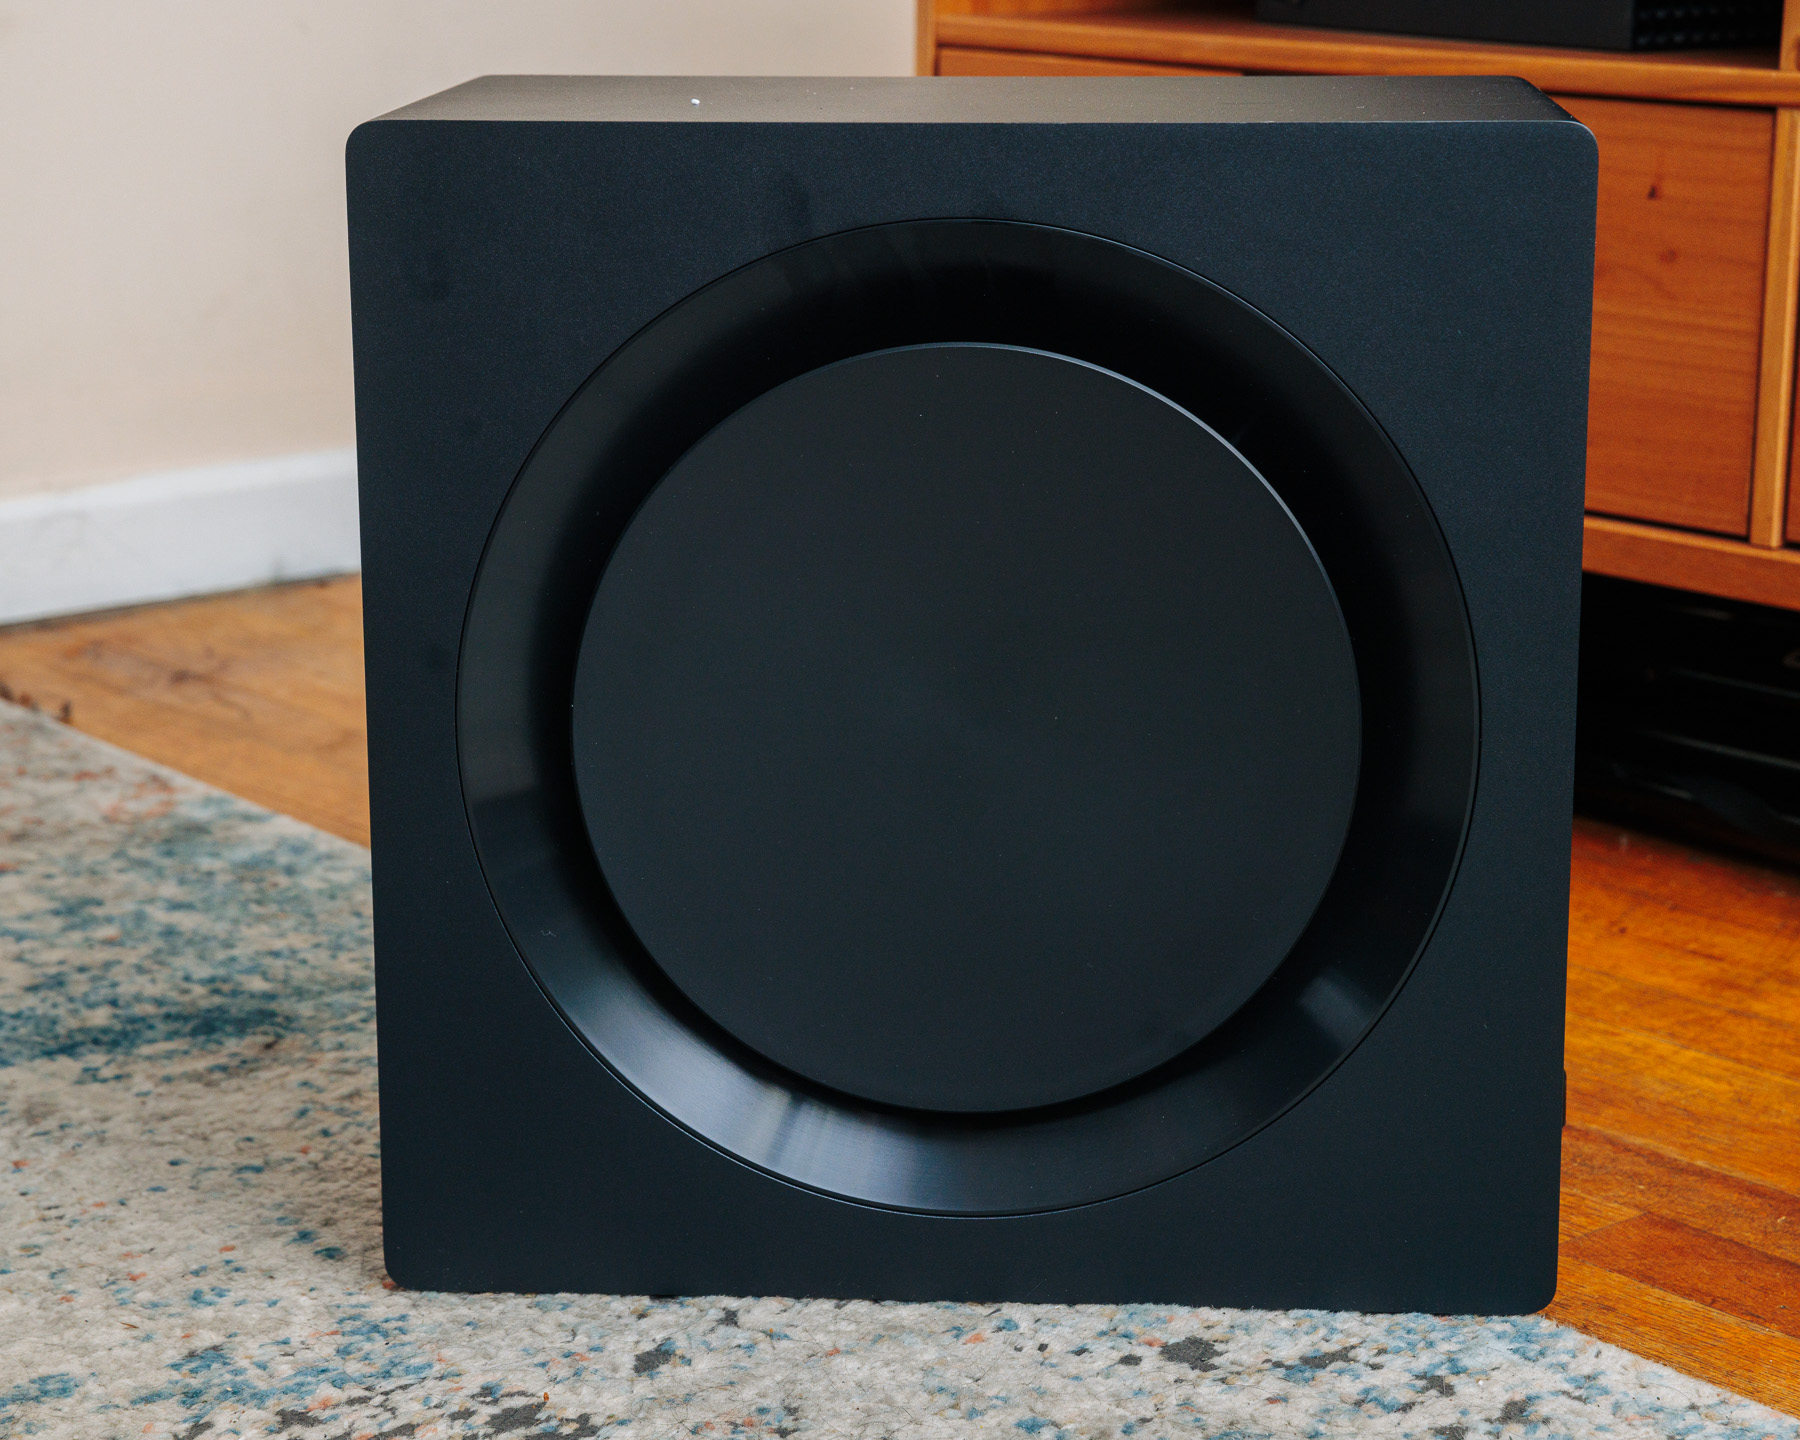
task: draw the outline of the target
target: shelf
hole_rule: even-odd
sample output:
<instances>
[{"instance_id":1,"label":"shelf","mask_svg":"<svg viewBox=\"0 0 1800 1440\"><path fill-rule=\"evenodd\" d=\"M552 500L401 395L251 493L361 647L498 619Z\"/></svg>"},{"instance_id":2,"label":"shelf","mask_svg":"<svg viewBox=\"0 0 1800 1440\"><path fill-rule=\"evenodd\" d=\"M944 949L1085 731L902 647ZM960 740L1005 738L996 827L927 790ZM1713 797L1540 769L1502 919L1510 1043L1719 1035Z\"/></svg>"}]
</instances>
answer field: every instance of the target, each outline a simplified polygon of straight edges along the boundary
<instances>
[{"instance_id":1,"label":"shelf","mask_svg":"<svg viewBox=\"0 0 1800 1440\"><path fill-rule=\"evenodd\" d=\"M1178 8L1023 14L936 13L935 40L939 46L1072 56L1213 70L1345 74L1516 74L1553 93L1761 106L1800 105L1800 71L1778 70L1775 51L1622 53L1544 48L1267 24L1252 19L1246 5L1215 2Z\"/></svg>"},{"instance_id":2,"label":"shelf","mask_svg":"<svg viewBox=\"0 0 1800 1440\"><path fill-rule=\"evenodd\" d=\"M1758 547L1745 542L1593 515L1585 518L1583 568L1592 572L1800 611L1800 550Z\"/></svg>"}]
</instances>

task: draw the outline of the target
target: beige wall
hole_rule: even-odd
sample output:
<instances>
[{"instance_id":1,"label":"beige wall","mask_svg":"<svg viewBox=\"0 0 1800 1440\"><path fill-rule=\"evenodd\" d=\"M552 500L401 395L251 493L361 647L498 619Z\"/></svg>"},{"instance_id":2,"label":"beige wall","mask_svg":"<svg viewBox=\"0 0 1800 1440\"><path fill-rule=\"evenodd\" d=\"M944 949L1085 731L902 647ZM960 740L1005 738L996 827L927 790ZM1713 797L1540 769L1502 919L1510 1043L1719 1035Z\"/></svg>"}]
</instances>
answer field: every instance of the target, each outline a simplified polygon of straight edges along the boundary
<instances>
[{"instance_id":1,"label":"beige wall","mask_svg":"<svg viewBox=\"0 0 1800 1440\"><path fill-rule=\"evenodd\" d=\"M908 73L911 62L913 0L0 0L0 498L173 467L349 445L352 435L348 298L343 225L342 146L357 122L483 72Z\"/></svg>"}]
</instances>

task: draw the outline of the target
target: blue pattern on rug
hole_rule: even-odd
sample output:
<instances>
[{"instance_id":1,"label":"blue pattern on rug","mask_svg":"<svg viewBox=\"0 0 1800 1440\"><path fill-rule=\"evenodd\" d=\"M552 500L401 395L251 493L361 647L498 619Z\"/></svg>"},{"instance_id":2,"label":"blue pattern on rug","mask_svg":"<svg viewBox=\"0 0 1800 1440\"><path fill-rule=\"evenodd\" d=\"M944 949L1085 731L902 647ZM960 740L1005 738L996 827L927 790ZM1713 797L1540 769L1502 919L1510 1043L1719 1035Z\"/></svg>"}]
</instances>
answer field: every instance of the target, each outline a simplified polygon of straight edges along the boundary
<instances>
[{"instance_id":1,"label":"blue pattern on rug","mask_svg":"<svg viewBox=\"0 0 1800 1440\"><path fill-rule=\"evenodd\" d=\"M367 852L183 779L26 712L0 705L0 1174L0 1435L93 1436L615 1436L1130 1436L1150 1440L1352 1436L1460 1440L1489 1436L1800 1440L1795 1421L1538 1317L1498 1319L1124 1307L917 1305L754 1299L429 1294L396 1290L381 1269L376 1085Z\"/></svg>"}]
</instances>

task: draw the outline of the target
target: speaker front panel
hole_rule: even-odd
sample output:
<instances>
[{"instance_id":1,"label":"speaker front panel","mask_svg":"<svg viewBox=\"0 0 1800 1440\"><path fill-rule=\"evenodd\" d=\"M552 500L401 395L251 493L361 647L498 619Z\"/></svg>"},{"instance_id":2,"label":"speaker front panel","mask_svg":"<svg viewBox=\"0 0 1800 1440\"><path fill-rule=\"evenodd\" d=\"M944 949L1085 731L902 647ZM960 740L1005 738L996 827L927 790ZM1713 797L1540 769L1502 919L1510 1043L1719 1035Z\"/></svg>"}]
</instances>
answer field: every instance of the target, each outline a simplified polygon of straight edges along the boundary
<instances>
[{"instance_id":1,"label":"speaker front panel","mask_svg":"<svg viewBox=\"0 0 1800 1440\"><path fill-rule=\"evenodd\" d=\"M1093 1202L1159 1182L1212 1159L1277 1118L1347 1056L1387 1007L1429 936L1457 865L1474 789L1478 726L1473 649L1455 568L1420 488L1378 424L1317 357L1261 313L1192 272L1102 237L1020 223L939 219L850 230L768 255L674 305L598 366L533 449L492 532L466 616L458 676L458 747L469 820L490 892L539 985L597 1056L650 1105L718 1150L799 1185L871 1205L940 1214L1026 1214Z\"/></svg>"}]
</instances>

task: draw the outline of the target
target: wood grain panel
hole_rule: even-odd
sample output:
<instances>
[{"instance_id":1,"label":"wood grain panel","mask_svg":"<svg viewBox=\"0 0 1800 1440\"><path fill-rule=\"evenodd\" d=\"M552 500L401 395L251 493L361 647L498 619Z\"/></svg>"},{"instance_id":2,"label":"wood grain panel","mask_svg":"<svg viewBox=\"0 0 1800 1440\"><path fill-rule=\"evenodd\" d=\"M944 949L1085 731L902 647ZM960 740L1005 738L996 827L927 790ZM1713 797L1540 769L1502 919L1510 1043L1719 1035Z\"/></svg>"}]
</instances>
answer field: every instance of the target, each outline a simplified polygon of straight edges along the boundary
<instances>
[{"instance_id":1,"label":"wood grain panel","mask_svg":"<svg viewBox=\"0 0 1800 1440\"><path fill-rule=\"evenodd\" d=\"M939 69L936 65L938 14L952 12L990 17L1037 17L1076 13L1092 14L1125 11L1142 12L1164 7L1166 0L948 0L947 4L937 5L930 0L917 0L917 75L966 73ZM982 71L969 73L1019 73Z\"/></svg>"},{"instance_id":2,"label":"wood grain panel","mask_svg":"<svg viewBox=\"0 0 1800 1440\"><path fill-rule=\"evenodd\" d=\"M1776 111L1765 269L1755 455L1752 473L1749 539L1755 546L1774 547L1783 544L1793 422L1797 324L1800 308L1800 112L1790 108Z\"/></svg>"},{"instance_id":3,"label":"wood grain panel","mask_svg":"<svg viewBox=\"0 0 1800 1440\"><path fill-rule=\"evenodd\" d=\"M1773 107L1800 104L1800 72L1776 69L1774 51L1718 52L1611 53L1280 26L1254 21L1245 5L1222 0L1191 0L1177 9L1074 14L970 13L966 5L939 4L934 19L937 43L963 47L1084 56L1270 73L1518 75L1550 92Z\"/></svg>"},{"instance_id":4,"label":"wood grain panel","mask_svg":"<svg viewBox=\"0 0 1800 1440\"><path fill-rule=\"evenodd\" d=\"M937 74L944 76L1130 76L1153 75L1218 75L1235 73L1221 70L1138 62L1099 60L1089 58L940 46L937 53Z\"/></svg>"},{"instance_id":5,"label":"wood grain panel","mask_svg":"<svg viewBox=\"0 0 1800 1440\"><path fill-rule=\"evenodd\" d=\"M1595 134L1600 158L1593 353L1589 415L1588 507L1597 512L1741 536L1747 534L1760 354L1764 248L1767 236L1774 121L1771 112L1558 97Z\"/></svg>"},{"instance_id":6,"label":"wood grain panel","mask_svg":"<svg viewBox=\"0 0 1800 1440\"><path fill-rule=\"evenodd\" d=\"M1070 15L1088 16L1118 14L1141 15L1157 11L1174 11L1182 0L951 0L938 8L940 14L954 13L984 16L1038 17Z\"/></svg>"},{"instance_id":7,"label":"wood grain panel","mask_svg":"<svg viewBox=\"0 0 1800 1440\"><path fill-rule=\"evenodd\" d=\"M1746 542L1589 514L1584 521L1583 568L1592 572L1791 609L1800 610L1800 550L1757 547Z\"/></svg>"}]
</instances>

